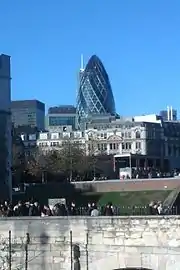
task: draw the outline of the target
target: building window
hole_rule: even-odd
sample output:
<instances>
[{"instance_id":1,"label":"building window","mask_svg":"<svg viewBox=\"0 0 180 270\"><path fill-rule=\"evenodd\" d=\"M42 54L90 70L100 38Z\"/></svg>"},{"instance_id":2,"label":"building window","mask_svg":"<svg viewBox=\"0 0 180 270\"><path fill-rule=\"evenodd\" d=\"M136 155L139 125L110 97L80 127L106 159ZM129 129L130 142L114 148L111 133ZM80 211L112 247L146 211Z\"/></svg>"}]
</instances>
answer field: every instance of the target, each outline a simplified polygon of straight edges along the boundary
<instances>
[{"instance_id":1,"label":"building window","mask_svg":"<svg viewBox=\"0 0 180 270\"><path fill-rule=\"evenodd\" d=\"M107 150L107 144L101 143L103 144L98 144L98 150L101 151Z\"/></svg>"},{"instance_id":2,"label":"building window","mask_svg":"<svg viewBox=\"0 0 180 270\"><path fill-rule=\"evenodd\" d=\"M101 149L101 145L100 144L97 145L98 147L99 152Z\"/></svg>"},{"instance_id":3,"label":"building window","mask_svg":"<svg viewBox=\"0 0 180 270\"><path fill-rule=\"evenodd\" d=\"M136 149L141 149L141 142L136 142Z\"/></svg>"},{"instance_id":4,"label":"building window","mask_svg":"<svg viewBox=\"0 0 180 270\"><path fill-rule=\"evenodd\" d=\"M115 150L119 149L119 144L117 143L110 143L110 150ZM107 146L105 143L104 145L104 150L108 149L107 148Z\"/></svg>"},{"instance_id":5,"label":"building window","mask_svg":"<svg viewBox=\"0 0 180 270\"><path fill-rule=\"evenodd\" d=\"M141 134L140 131L136 131L136 139L140 139L141 138Z\"/></svg>"},{"instance_id":6,"label":"building window","mask_svg":"<svg viewBox=\"0 0 180 270\"><path fill-rule=\"evenodd\" d=\"M76 116L64 116L60 115L62 116L49 116L49 126L67 126L69 125L74 127L75 126Z\"/></svg>"},{"instance_id":7,"label":"building window","mask_svg":"<svg viewBox=\"0 0 180 270\"><path fill-rule=\"evenodd\" d=\"M102 150L107 150L107 144L105 144L107 143L103 144L104 149Z\"/></svg>"},{"instance_id":8,"label":"building window","mask_svg":"<svg viewBox=\"0 0 180 270\"><path fill-rule=\"evenodd\" d=\"M131 150L131 143L129 142L125 143L122 143L122 150Z\"/></svg>"},{"instance_id":9,"label":"building window","mask_svg":"<svg viewBox=\"0 0 180 270\"><path fill-rule=\"evenodd\" d=\"M168 149L168 156L171 156L172 152L171 150L171 146L169 144Z\"/></svg>"},{"instance_id":10,"label":"building window","mask_svg":"<svg viewBox=\"0 0 180 270\"><path fill-rule=\"evenodd\" d=\"M126 143L125 146L126 150L131 150L131 143Z\"/></svg>"}]
</instances>

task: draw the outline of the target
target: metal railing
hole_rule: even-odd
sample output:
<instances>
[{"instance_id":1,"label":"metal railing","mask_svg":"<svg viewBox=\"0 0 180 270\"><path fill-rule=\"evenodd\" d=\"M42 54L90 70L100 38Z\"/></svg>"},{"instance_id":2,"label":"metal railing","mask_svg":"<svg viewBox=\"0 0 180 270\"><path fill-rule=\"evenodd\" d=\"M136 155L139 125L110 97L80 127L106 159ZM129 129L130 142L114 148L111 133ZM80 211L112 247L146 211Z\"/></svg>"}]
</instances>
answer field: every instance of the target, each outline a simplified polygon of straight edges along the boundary
<instances>
[{"instance_id":1,"label":"metal railing","mask_svg":"<svg viewBox=\"0 0 180 270\"><path fill-rule=\"evenodd\" d=\"M158 211L154 209L153 209L146 205L142 206L134 205L136 206L113 206L113 216L130 216L128 215L135 216L154 215L158 215ZM180 207L176 206L173 206L175 207L163 209L162 214L171 215L179 215L180 213ZM85 216L90 215L87 207L79 207L78 209L77 207L76 215ZM106 211L105 207L101 206L103 207L98 207L97 209L99 212L100 216L104 216L106 215Z\"/></svg>"}]
</instances>

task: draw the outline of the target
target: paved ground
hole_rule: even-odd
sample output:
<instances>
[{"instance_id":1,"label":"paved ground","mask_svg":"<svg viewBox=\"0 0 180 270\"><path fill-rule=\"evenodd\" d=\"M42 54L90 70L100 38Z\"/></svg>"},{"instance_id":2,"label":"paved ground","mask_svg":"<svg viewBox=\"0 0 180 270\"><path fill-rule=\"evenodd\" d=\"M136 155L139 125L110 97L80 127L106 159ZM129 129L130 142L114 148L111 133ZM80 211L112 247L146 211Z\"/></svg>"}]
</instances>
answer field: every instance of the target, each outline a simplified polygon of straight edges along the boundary
<instances>
[{"instance_id":1,"label":"paved ground","mask_svg":"<svg viewBox=\"0 0 180 270\"><path fill-rule=\"evenodd\" d=\"M102 192L123 191L133 191L154 190L163 190L167 189L168 190L172 190L178 187L180 187L180 178L163 178L161 179L145 179L139 180L133 179L135 180L124 180L126 181L118 180L99 181L97 182L79 182L73 183L76 187L81 189L84 190L98 192Z\"/></svg>"}]
</instances>

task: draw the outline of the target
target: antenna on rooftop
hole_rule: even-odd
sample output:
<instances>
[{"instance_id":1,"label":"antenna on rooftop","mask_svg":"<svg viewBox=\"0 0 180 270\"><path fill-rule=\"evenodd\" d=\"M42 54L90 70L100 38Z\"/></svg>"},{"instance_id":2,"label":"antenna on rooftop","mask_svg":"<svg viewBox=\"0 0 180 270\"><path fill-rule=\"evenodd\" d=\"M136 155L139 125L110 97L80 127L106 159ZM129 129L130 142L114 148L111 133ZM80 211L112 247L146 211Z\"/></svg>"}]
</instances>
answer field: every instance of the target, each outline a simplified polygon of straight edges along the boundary
<instances>
[{"instance_id":1,"label":"antenna on rooftop","mask_svg":"<svg viewBox=\"0 0 180 270\"><path fill-rule=\"evenodd\" d=\"M80 70L82 70L83 72L84 68L84 63L83 54L81 54L81 66Z\"/></svg>"}]
</instances>

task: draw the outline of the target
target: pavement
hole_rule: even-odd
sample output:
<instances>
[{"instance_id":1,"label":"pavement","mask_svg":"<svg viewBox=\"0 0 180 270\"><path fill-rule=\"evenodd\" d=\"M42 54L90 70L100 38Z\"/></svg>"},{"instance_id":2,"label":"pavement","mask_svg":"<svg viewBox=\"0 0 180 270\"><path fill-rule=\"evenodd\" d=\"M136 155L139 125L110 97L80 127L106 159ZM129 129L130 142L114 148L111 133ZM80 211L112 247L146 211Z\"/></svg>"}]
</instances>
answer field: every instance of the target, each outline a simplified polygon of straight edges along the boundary
<instances>
[{"instance_id":1,"label":"pavement","mask_svg":"<svg viewBox=\"0 0 180 270\"><path fill-rule=\"evenodd\" d=\"M177 188L180 187L180 178L155 178L151 179L141 179L125 180L121 180L117 179L104 181L98 181L78 182L71 183L73 184L78 188L85 191L94 192L105 192L126 191L145 191L150 190L148 191L157 190L172 190Z\"/></svg>"}]
</instances>

